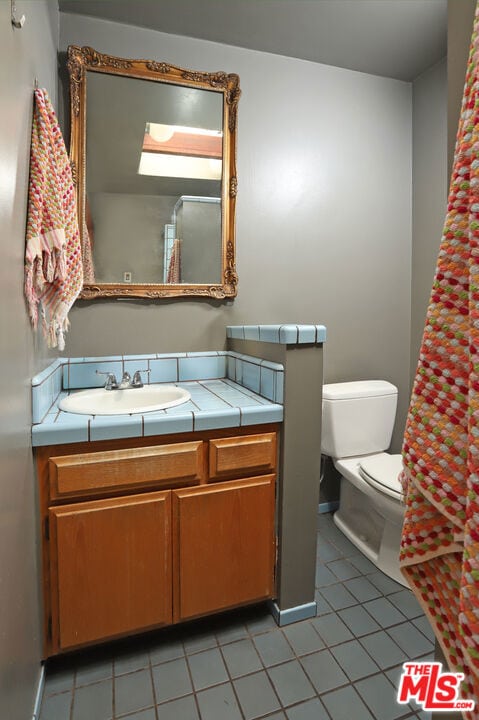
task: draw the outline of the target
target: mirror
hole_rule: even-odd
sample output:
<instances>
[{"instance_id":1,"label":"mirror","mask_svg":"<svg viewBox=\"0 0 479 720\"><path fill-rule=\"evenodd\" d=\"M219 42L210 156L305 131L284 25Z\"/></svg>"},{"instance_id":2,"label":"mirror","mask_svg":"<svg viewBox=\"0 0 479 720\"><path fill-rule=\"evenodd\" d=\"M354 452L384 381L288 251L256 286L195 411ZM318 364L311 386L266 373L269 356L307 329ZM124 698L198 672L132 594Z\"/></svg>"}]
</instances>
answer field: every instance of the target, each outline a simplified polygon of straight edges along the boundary
<instances>
[{"instance_id":1,"label":"mirror","mask_svg":"<svg viewBox=\"0 0 479 720\"><path fill-rule=\"evenodd\" d=\"M80 297L88 299L100 297L164 297L203 296L221 299L235 296L237 284L235 264L236 140L237 109L240 92L238 76L234 74L197 72L154 61L122 59L102 54L88 47L69 46L68 67L70 79L71 131L70 155L77 195L84 270L84 286Z\"/></svg>"}]
</instances>

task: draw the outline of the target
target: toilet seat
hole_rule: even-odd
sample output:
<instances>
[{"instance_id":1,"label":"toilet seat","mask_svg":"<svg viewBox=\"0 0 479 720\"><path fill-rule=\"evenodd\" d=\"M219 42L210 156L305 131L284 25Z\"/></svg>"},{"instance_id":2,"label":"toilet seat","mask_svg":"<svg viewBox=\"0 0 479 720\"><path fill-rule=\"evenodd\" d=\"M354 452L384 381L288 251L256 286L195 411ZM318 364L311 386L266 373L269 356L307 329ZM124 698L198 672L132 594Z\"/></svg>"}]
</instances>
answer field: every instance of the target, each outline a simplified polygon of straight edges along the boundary
<instances>
[{"instance_id":1,"label":"toilet seat","mask_svg":"<svg viewBox=\"0 0 479 720\"><path fill-rule=\"evenodd\" d=\"M398 454L379 453L365 458L359 464L359 473L363 479L370 485L386 495L400 501L403 493L401 484L399 480L399 475L402 470L402 456Z\"/></svg>"}]
</instances>

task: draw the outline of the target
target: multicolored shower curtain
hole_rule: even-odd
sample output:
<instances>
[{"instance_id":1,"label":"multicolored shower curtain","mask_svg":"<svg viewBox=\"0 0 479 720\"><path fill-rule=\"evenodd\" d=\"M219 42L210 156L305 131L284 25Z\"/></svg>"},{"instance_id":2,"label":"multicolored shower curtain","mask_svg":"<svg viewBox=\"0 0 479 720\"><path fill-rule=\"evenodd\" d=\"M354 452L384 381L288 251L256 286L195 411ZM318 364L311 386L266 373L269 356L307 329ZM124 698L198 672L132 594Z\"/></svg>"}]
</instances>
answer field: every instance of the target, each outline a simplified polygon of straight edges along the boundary
<instances>
[{"instance_id":1,"label":"multicolored shower curtain","mask_svg":"<svg viewBox=\"0 0 479 720\"><path fill-rule=\"evenodd\" d=\"M408 416L403 446L406 510L400 555L401 569L428 617L452 671L465 674L460 696L476 701L476 710L464 713L464 717L473 720L479 717L479 275L479 4L476 11L449 194L447 213Z\"/></svg>"}]
</instances>

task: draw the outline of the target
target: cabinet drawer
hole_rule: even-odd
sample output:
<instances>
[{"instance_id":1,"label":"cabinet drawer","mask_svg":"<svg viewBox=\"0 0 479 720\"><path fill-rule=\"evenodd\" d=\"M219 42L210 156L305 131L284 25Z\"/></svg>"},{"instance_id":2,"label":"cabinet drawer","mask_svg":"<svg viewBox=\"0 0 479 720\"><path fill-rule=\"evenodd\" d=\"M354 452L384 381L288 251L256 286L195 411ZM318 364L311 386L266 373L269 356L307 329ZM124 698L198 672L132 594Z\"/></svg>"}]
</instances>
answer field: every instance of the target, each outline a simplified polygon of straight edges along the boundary
<instances>
[{"instance_id":1,"label":"cabinet drawer","mask_svg":"<svg viewBox=\"0 0 479 720\"><path fill-rule=\"evenodd\" d=\"M210 480L214 480L252 473L273 471L276 467L277 447L275 432L210 440L209 447Z\"/></svg>"},{"instance_id":2,"label":"cabinet drawer","mask_svg":"<svg viewBox=\"0 0 479 720\"><path fill-rule=\"evenodd\" d=\"M205 452L206 444L202 441L196 441L149 447L87 453L54 457L49 460L50 494L52 499L62 499L70 496L99 495L113 490L155 486L159 488L183 485L197 485L204 478L206 465Z\"/></svg>"}]
</instances>

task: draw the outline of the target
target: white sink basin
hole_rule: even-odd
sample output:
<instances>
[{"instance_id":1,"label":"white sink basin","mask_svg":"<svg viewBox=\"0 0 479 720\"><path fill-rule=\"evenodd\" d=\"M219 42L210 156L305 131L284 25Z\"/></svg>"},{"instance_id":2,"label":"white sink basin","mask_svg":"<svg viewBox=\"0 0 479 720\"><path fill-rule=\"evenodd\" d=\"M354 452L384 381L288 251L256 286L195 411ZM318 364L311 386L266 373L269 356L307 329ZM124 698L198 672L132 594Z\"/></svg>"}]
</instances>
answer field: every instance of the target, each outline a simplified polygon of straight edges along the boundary
<instances>
[{"instance_id":1,"label":"white sink basin","mask_svg":"<svg viewBox=\"0 0 479 720\"><path fill-rule=\"evenodd\" d=\"M188 391L176 386L159 384L120 390L90 389L71 394L60 402L59 406L61 410L72 413L94 415L111 415L149 412L179 405L188 401L191 397Z\"/></svg>"}]
</instances>

